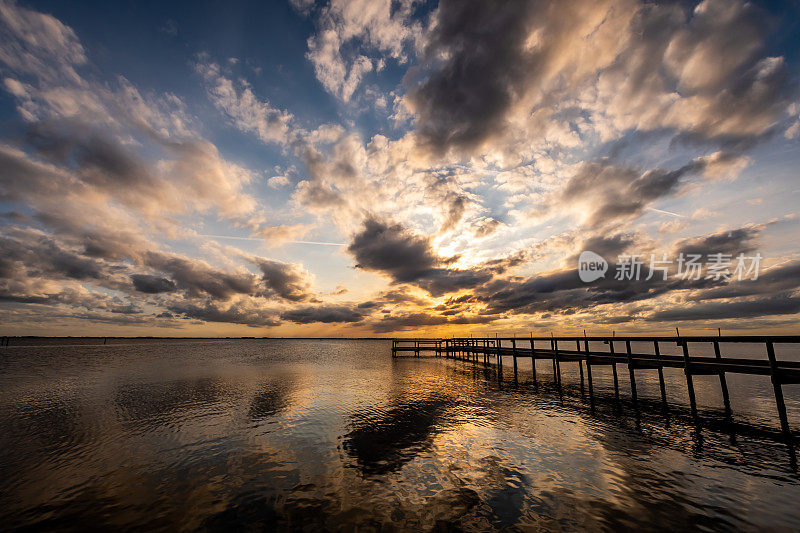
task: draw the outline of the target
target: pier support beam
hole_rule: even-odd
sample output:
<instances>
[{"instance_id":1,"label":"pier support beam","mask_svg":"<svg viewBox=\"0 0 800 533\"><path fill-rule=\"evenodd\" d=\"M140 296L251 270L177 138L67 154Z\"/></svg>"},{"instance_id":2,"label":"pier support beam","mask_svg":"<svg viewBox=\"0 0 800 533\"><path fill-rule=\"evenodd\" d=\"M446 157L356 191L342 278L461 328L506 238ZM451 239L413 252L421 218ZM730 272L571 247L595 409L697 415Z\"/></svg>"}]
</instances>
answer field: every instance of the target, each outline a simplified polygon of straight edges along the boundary
<instances>
[{"instance_id":1,"label":"pier support beam","mask_svg":"<svg viewBox=\"0 0 800 533\"><path fill-rule=\"evenodd\" d=\"M781 426L782 433L786 437L791 437L791 431L789 426L787 414L777 362L772 341L766 341L767 352L770 364L772 382Z\"/></svg>"},{"instance_id":2,"label":"pier support beam","mask_svg":"<svg viewBox=\"0 0 800 533\"><path fill-rule=\"evenodd\" d=\"M584 348L586 361L588 384L589 395L590 401L591 406L594 406L593 388L592 371L591 359L588 341L588 339L584 339Z\"/></svg>"},{"instance_id":3,"label":"pier support beam","mask_svg":"<svg viewBox=\"0 0 800 533\"><path fill-rule=\"evenodd\" d=\"M631 388L631 393L633 402L638 408L638 403L637 390L635 378L635 366L634 362L632 358L632 353L630 341L626 339L626 349L628 360L628 369L630 378Z\"/></svg>"},{"instance_id":4,"label":"pier support beam","mask_svg":"<svg viewBox=\"0 0 800 533\"><path fill-rule=\"evenodd\" d=\"M728 421L732 421L732 413L725 372L723 371L719 373L719 378L725 412L725 416ZM715 341L713 344L716 358L721 360L721 354L719 342Z\"/></svg>"},{"instance_id":5,"label":"pier support beam","mask_svg":"<svg viewBox=\"0 0 800 533\"><path fill-rule=\"evenodd\" d=\"M517 355L516 341L515 337L512 341L513 368L514 374L514 380L516 384L518 378Z\"/></svg>"},{"instance_id":6,"label":"pier support beam","mask_svg":"<svg viewBox=\"0 0 800 533\"><path fill-rule=\"evenodd\" d=\"M658 361L658 371L660 390L662 403L662 407L665 412L668 410L668 406L666 394L666 390L664 377L663 372L663 367L661 363L661 359L660 352L659 343L656 339L654 342L654 353Z\"/></svg>"},{"instance_id":7,"label":"pier support beam","mask_svg":"<svg viewBox=\"0 0 800 533\"><path fill-rule=\"evenodd\" d=\"M581 395L584 395L584 378L583 363L578 359L578 364L580 379L580 385ZM576 351L579 352L581 351L580 340L576 340Z\"/></svg>"},{"instance_id":8,"label":"pier support beam","mask_svg":"<svg viewBox=\"0 0 800 533\"><path fill-rule=\"evenodd\" d=\"M680 340L677 342L682 344L684 360L684 369L686 377L687 386L689 397L692 416L696 423L698 420L698 414L695 396L691 366L691 363L688 350L688 342Z\"/></svg>"},{"instance_id":9,"label":"pier support beam","mask_svg":"<svg viewBox=\"0 0 800 533\"><path fill-rule=\"evenodd\" d=\"M618 403L619 400L619 390L618 377L616 365L616 362L614 358L615 354L614 345L614 341L615 340L611 339L608 341L609 345L610 353L612 357L611 363L613 378L613 382L615 399Z\"/></svg>"}]
</instances>

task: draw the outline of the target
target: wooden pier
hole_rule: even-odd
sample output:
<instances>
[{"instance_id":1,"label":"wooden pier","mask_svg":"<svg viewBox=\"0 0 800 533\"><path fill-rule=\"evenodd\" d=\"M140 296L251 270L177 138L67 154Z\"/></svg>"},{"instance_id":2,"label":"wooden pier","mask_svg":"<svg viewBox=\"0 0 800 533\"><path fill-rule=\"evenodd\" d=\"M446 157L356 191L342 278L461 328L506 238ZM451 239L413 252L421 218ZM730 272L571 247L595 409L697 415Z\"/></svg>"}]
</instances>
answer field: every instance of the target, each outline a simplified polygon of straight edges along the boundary
<instances>
[{"instance_id":1,"label":"wooden pier","mask_svg":"<svg viewBox=\"0 0 800 533\"><path fill-rule=\"evenodd\" d=\"M536 380L536 359L552 360L554 381L561 388L561 363L578 363L581 391L584 392L584 381L588 382L589 401L594 404L592 369L598 366L610 366L612 373L615 399L619 400L618 365L626 365L630 380L631 400L637 405L636 371L655 370L658 374L662 406L668 408L663 368L682 368L685 375L692 417L697 421L698 415L693 379L697 375L718 375L720 383L726 418L732 419L726 373L770 376L782 433L787 437L791 436L782 385L800 383L800 361L783 361L776 357L775 346L789 344L800 348L800 336L633 336L531 337L424 339L395 339L392 343L392 356L411 355L415 357L426 355L448 358L485 366L496 366L499 381L503 380L504 360L511 359L515 382L518 374L517 359L530 357L533 361L533 379ZM767 359L723 356L720 346L758 344L762 346ZM706 344L713 347L714 356L690 355L690 345ZM673 344L681 348L681 355L661 354L661 346ZM644 352L633 352L631 343L644 344L653 348ZM607 350L590 349L590 344L607 345Z\"/></svg>"}]
</instances>

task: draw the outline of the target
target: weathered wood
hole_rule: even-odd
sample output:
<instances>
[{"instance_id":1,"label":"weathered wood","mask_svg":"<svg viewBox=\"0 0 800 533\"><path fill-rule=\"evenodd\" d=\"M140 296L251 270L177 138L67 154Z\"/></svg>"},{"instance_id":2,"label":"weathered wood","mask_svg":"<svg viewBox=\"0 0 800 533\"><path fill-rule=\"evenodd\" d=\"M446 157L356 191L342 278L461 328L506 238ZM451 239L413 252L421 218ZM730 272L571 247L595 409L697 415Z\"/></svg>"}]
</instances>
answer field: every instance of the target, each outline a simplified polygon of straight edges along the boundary
<instances>
[{"instance_id":1,"label":"weathered wood","mask_svg":"<svg viewBox=\"0 0 800 533\"><path fill-rule=\"evenodd\" d=\"M502 364L501 345L500 340L496 337L496 352L498 371L498 381L502 381Z\"/></svg>"},{"instance_id":2,"label":"weathered wood","mask_svg":"<svg viewBox=\"0 0 800 533\"><path fill-rule=\"evenodd\" d=\"M732 420L732 413L728 389L724 370L719 373L719 378L721 390L722 393L726 419ZM719 343L720 342L716 341L713 344L716 359L722 359Z\"/></svg>"},{"instance_id":3,"label":"weathered wood","mask_svg":"<svg viewBox=\"0 0 800 533\"><path fill-rule=\"evenodd\" d=\"M772 341L767 341L766 345L769 362L772 373L771 378L773 386L782 432L786 437L791 436L783 394L782 387L779 376L779 371Z\"/></svg>"},{"instance_id":4,"label":"weathered wood","mask_svg":"<svg viewBox=\"0 0 800 533\"><path fill-rule=\"evenodd\" d=\"M593 387L592 372L592 365L589 347L589 341L584 338L584 344L586 360L587 374L588 382L588 386L590 401L591 405L594 405Z\"/></svg>"},{"instance_id":5,"label":"weathered wood","mask_svg":"<svg viewBox=\"0 0 800 533\"><path fill-rule=\"evenodd\" d=\"M698 414L693 383L692 373L692 365L688 350L688 342L684 340L677 341L682 345L685 365L685 373L692 417L697 421L698 419Z\"/></svg>"},{"instance_id":6,"label":"weathered wood","mask_svg":"<svg viewBox=\"0 0 800 533\"><path fill-rule=\"evenodd\" d=\"M662 406L665 411L668 410L668 404L666 394L666 389L664 377L663 372L663 366L659 360L658 371L659 381L662 404ZM656 358L660 359L661 356L658 341L653 341L654 347L654 351Z\"/></svg>"},{"instance_id":7,"label":"weathered wood","mask_svg":"<svg viewBox=\"0 0 800 533\"><path fill-rule=\"evenodd\" d=\"M614 347L614 338L608 340L610 354L612 358L611 361L612 370L613 378L613 383L615 396L615 400L619 401L619 390L617 370L616 365L616 361Z\"/></svg>"},{"instance_id":8,"label":"weathered wood","mask_svg":"<svg viewBox=\"0 0 800 533\"><path fill-rule=\"evenodd\" d=\"M631 348L630 341L628 340L624 342L626 342L626 349L628 357L628 369L630 378L631 388L631 394L634 404L638 404L637 391L635 377L635 373L633 361L631 359Z\"/></svg>"},{"instance_id":9,"label":"weathered wood","mask_svg":"<svg viewBox=\"0 0 800 533\"><path fill-rule=\"evenodd\" d=\"M580 387L581 393L583 396L584 392L584 379L583 364L579 359L578 364L580 379ZM576 339L576 351L579 352L580 350L580 341Z\"/></svg>"},{"instance_id":10,"label":"weathered wood","mask_svg":"<svg viewBox=\"0 0 800 533\"><path fill-rule=\"evenodd\" d=\"M514 380L516 384L518 378L517 355L516 339L512 339L512 352L513 362Z\"/></svg>"}]
</instances>

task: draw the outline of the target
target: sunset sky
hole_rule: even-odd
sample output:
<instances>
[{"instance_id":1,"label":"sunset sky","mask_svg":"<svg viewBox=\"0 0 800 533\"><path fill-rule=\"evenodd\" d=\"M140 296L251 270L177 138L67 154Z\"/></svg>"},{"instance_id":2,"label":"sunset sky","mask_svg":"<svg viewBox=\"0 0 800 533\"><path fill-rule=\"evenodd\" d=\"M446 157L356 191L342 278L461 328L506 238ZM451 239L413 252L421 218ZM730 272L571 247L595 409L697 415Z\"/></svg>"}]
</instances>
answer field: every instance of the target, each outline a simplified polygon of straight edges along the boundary
<instances>
[{"instance_id":1,"label":"sunset sky","mask_svg":"<svg viewBox=\"0 0 800 533\"><path fill-rule=\"evenodd\" d=\"M0 1L0 335L356 336L572 333L707 331L796 333L800 310L800 92L800 7L795 3L602 1L444 1L134 2ZM758 279L681 279L671 267L668 279L614 280L614 270L622 254L676 258L682 253L763 256ZM607 277L586 284L578 278L577 256L589 249L610 262Z\"/></svg>"}]
</instances>

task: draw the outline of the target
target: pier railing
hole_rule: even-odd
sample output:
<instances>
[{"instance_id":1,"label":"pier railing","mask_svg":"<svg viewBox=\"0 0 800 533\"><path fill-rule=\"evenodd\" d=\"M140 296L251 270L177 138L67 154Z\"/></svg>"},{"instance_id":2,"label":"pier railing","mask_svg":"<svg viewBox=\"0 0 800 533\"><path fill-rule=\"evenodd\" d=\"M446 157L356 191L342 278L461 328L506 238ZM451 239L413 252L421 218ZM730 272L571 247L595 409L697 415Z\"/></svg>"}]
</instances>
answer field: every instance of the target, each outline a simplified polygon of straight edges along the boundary
<instances>
[{"instance_id":1,"label":"pier railing","mask_svg":"<svg viewBox=\"0 0 800 533\"><path fill-rule=\"evenodd\" d=\"M662 404L667 409L666 387L662 368L682 368L685 375L692 417L698 417L693 378L697 375L718 375L727 419L732 417L726 374L733 373L770 376L773 387L782 433L791 435L782 388L784 384L800 383L800 361L781 360L776 357L775 346L788 344L796 346L800 351L800 336L622 336L530 337L424 339L394 339L392 345L392 356L396 357L404 354L419 357L425 354L496 367L499 381L503 379L504 359L511 358L515 381L518 373L517 359L528 358L534 359L532 379L536 380L536 359L552 360L554 380L561 387L561 363L578 362L581 391L588 380L589 402L594 402L592 367L609 366L612 371L615 398L619 400L619 386L617 365L627 365L632 401L637 404L636 370L657 370ZM766 359L723 356L721 346L746 344L762 344ZM690 345L705 344L713 348L714 356L694 355L690 354ZM680 347L681 355L661 354L661 348L669 344ZM640 350L642 342L652 349L645 351ZM601 350L595 349L598 343L608 347ZM632 342L640 349L633 351Z\"/></svg>"}]
</instances>

